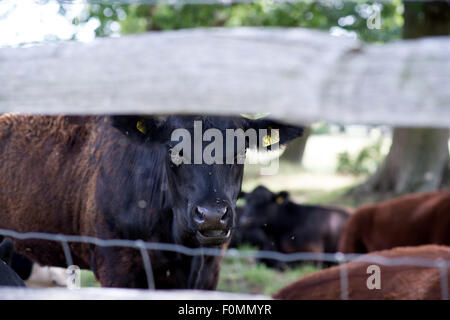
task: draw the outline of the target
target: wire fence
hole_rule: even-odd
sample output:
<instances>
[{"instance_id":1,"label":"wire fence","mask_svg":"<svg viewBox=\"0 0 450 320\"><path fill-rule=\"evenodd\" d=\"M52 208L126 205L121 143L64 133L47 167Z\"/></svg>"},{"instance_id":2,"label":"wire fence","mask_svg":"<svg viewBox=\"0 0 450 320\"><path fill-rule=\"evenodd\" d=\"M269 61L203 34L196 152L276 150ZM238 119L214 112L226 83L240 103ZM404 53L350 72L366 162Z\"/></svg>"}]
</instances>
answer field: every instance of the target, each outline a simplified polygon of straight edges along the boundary
<instances>
[{"instance_id":1,"label":"wire fence","mask_svg":"<svg viewBox=\"0 0 450 320\"><path fill-rule=\"evenodd\" d=\"M210 256L225 257L243 259L249 258L258 259L266 259L275 260L281 262L311 262L311 261L336 263L340 265L340 277L341 299L348 300L349 296L349 277L347 268L345 263L356 259L360 262L372 263L389 267L396 266L410 266L428 268L437 268L439 271L441 295L442 300L449 300L448 271L450 267L450 260L440 258L434 259L411 257L386 257L374 254L368 255L357 254L329 253L297 252L288 254L275 251L255 250L238 250L233 248L225 250L217 248L208 248L202 247L196 248L192 248L177 244L171 243L147 242L140 240L114 239L103 239L87 236L69 235L34 232L23 233L5 229L0 229L0 235L22 240L29 239L33 239L46 240L60 242L63 250L68 268L74 265L69 245L69 243L86 243L104 247L124 247L133 248L139 250L141 254L146 275L149 289L154 290L155 284L150 256L147 250L152 250L169 251L191 256Z\"/></svg>"}]
</instances>

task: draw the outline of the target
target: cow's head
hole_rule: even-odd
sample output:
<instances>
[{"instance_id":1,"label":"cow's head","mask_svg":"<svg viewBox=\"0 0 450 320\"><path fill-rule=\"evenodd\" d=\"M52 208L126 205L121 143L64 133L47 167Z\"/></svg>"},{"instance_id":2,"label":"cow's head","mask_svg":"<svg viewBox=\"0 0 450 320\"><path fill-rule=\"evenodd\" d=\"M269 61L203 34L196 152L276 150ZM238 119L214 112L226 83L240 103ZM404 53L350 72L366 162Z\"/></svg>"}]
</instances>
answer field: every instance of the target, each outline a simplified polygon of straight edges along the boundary
<instances>
[{"instance_id":1,"label":"cow's head","mask_svg":"<svg viewBox=\"0 0 450 320\"><path fill-rule=\"evenodd\" d=\"M242 227L260 227L265 225L276 215L279 210L279 207L286 203L289 199L289 193L286 191L275 193L261 185L249 193L241 192L239 197L242 197L246 201L239 223Z\"/></svg>"},{"instance_id":2,"label":"cow's head","mask_svg":"<svg viewBox=\"0 0 450 320\"><path fill-rule=\"evenodd\" d=\"M173 226L175 241L186 245L197 246L219 246L227 242L230 238L230 231L234 227L236 202L240 191L243 174L243 168L242 159L239 164L237 158L244 156L248 141L242 150L238 150L236 141L233 150L227 150L226 137L226 130L246 129L279 129L279 135L277 141L282 144L302 134L302 128L287 126L267 119L252 120L241 117L211 117L189 116L150 117L128 116L112 116L112 125L117 128L135 143L149 146L158 144L165 154L164 166L167 177L172 209L174 216L174 222ZM207 163L201 154L210 152L211 142L216 141L216 136L221 132L223 139L216 146L223 144L222 163ZM182 141L190 146L190 153L179 149ZM202 135L209 129L213 129L214 137ZM186 140L179 133L182 128L181 133L189 133L191 138ZM200 156L202 162L195 164L195 158ZM233 164L227 163L230 156L234 158ZM201 124L201 137L197 135Z\"/></svg>"}]
</instances>

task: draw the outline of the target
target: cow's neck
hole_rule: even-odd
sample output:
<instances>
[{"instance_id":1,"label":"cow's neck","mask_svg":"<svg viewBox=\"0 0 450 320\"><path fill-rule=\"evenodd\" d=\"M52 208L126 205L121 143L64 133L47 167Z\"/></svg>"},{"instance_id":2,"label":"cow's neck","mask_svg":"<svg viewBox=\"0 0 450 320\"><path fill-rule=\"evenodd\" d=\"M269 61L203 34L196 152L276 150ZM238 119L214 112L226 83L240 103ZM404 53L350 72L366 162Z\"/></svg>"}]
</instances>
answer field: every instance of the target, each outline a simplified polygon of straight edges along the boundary
<instances>
[{"instance_id":1,"label":"cow's neck","mask_svg":"<svg viewBox=\"0 0 450 320\"><path fill-rule=\"evenodd\" d=\"M163 146L157 144L151 145L138 145L134 143L128 143L121 133L116 130L107 128L104 132L100 132L98 145L107 147L99 151L102 155L99 162L98 177L96 181L96 203L111 236L117 236L121 238L149 240L155 232L160 234L161 222L171 220L170 213L170 196L168 191L165 165L166 153Z\"/></svg>"}]
</instances>

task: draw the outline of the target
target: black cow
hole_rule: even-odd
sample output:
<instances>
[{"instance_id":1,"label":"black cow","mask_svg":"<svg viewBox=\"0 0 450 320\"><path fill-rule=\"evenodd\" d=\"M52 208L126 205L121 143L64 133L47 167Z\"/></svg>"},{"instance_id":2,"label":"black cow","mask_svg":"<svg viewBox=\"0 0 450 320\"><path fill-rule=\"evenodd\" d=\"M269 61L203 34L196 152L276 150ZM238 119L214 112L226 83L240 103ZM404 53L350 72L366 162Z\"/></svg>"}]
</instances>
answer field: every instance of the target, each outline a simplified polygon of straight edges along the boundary
<instances>
[{"instance_id":1,"label":"black cow","mask_svg":"<svg viewBox=\"0 0 450 320\"><path fill-rule=\"evenodd\" d=\"M195 121L201 124L203 130L212 129L226 137L227 129L279 129L280 144L300 135L302 130L265 119L251 120L240 117L173 116L165 117L121 116L41 116L1 115L0 120L0 150L2 157L0 164L0 228L12 229L22 232L39 232L84 235L107 239L127 239L180 244L189 247L211 247L224 248L230 240L230 231L234 226L236 200L240 190L243 173L243 164L205 164L186 164L177 160L194 159L210 145L196 138ZM81 268L92 269L103 286L147 288L146 275L139 249L119 247L103 247L87 244L72 243L70 247L74 263ZM175 252L149 251L157 288L186 288L215 289L220 268L220 258L208 256L186 256ZM42 265L66 267L66 261L59 242L32 239L15 241L16 250ZM193 138L187 145L193 145L191 154L174 154L173 150L183 139L173 139L174 129L185 128ZM224 156L242 154L241 150L225 150Z\"/></svg>"},{"instance_id":2,"label":"black cow","mask_svg":"<svg viewBox=\"0 0 450 320\"><path fill-rule=\"evenodd\" d=\"M20 277L9 265L11 261L13 253L13 242L9 239L4 239L0 244L0 287L5 286L26 287L23 281Z\"/></svg>"},{"instance_id":3,"label":"black cow","mask_svg":"<svg viewBox=\"0 0 450 320\"><path fill-rule=\"evenodd\" d=\"M340 233L349 215L344 209L310 205L300 205L289 200L289 194L285 191L274 193L263 186L259 186L250 193L241 193L246 202L236 230L233 235L233 246L243 243L254 245L263 250L273 250L285 253L303 252L330 253L336 252ZM285 264L270 260L263 260L269 265L275 267L284 267Z\"/></svg>"}]
</instances>

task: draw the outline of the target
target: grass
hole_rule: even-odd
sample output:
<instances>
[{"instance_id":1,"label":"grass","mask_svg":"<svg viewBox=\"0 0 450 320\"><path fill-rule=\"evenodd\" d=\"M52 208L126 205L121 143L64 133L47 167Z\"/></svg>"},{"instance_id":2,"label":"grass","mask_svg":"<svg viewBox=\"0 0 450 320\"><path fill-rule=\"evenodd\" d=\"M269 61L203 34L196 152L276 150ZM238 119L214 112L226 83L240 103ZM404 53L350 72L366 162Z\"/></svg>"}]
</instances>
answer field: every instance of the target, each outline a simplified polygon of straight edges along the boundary
<instances>
[{"instance_id":1,"label":"grass","mask_svg":"<svg viewBox=\"0 0 450 320\"><path fill-rule=\"evenodd\" d=\"M291 197L295 202L300 203L331 205L339 205L347 207L352 207L355 205L350 200L343 197L347 191L365 180L366 176L358 176L307 171L296 166L288 163L281 162L278 174L271 176L262 176L258 174L258 167L254 165L245 168L242 189L247 192L252 191L257 185L264 185L274 192L285 190L289 192ZM244 203L238 202L238 206Z\"/></svg>"},{"instance_id":2,"label":"grass","mask_svg":"<svg viewBox=\"0 0 450 320\"><path fill-rule=\"evenodd\" d=\"M95 280L95 277L92 271L88 270L81 270L81 287L100 287L100 283Z\"/></svg>"},{"instance_id":3,"label":"grass","mask_svg":"<svg viewBox=\"0 0 450 320\"><path fill-rule=\"evenodd\" d=\"M305 203L319 205L336 205L349 208L356 208L357 204L354 199L349 198L345 196L348 191L357 185L356 183L351 185L340 188L327 192L320 192L312 194L308 197Z\"/></svg>"},{"instance_id":4,"label":"grass","mask_svg":"<svg viewBox=\"0 0 450 320\"><path fill-rule=\"evenodd\" d=\"M290 268L284 271L279 271L268 267L262 263L258 263L251 259L227 258L223 260L221 272L217 290L222 291L238 293L263 294L269 296L273 294L283 287L301 278L304 275L319 270L318 268L308 264Z\"/></svg>"}]
</instances>

